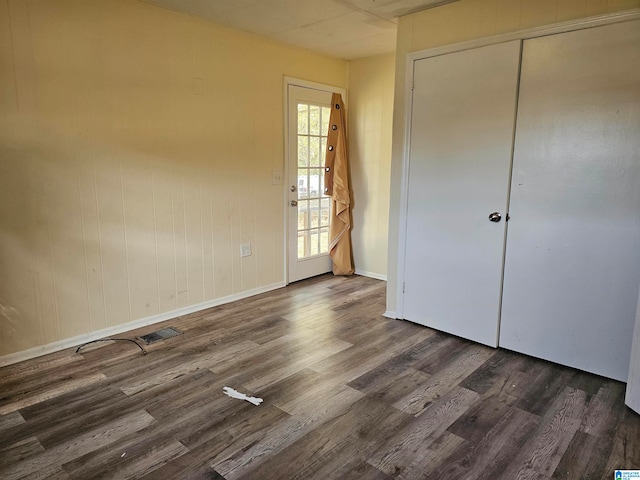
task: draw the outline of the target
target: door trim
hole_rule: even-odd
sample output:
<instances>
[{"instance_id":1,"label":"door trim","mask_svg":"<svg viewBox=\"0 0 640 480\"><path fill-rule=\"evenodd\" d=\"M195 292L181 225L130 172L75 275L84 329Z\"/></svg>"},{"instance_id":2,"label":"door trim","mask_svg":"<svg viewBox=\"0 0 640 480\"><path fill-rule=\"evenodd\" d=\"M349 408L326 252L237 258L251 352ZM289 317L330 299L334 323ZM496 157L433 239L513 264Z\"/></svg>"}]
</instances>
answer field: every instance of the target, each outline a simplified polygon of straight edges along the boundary
<instances>
[{"instance_id":1,"label":"door trim","mask_svg":"<svg viewBox=\"0 0 640 480\"><path fill-rule=\"evenodd\" d=\"M288 90L289 86L294 86L327 92L334 93L340 93L346 106L346 89L332 85L309 81L288 76L284 76L283 89L283 117L284 121L283 126L284 158L283 181L282 197L284 226L283 261L283 272L286 286L289 284L288 259L289 240L288 189L290 183L289 174L290 157L289 146L289 105Z\"/></svg>"},{"instance_id":2,"label":"door trim","mask_svg":"<svg viewBox=\"0 0 640 480\"><path fill-rule=\"evenodd\" d=\"M501 34L494 35L482 38L407 53L407 62L412 62L420 59L442 55L468 49L472 49L497 43L502 43L515 40L523 40L590 28L640 19L640 7L628 10L614 13L605 14L568 21Z\"/></svg>"},{"instance_id":3,"label":"door trim","mask_svg":"<svg viewBox=\"0 0 640 480\"><path fill-rule=\"evenodd\" d=\"M414 74L414 64L418 60L515 40L523 40L611 24L618 23L640 19L640 8L635 8L627 11L596 16L502 34L487 37L464 42L407 53L405 61L405 73L402 158L400 174L400 185L398 215L398 227L397 236L398 244L396 272L396 303L394 312L395 318L404 318L404 291L406 251L406 240L408 197L409 167L412 113ZM388 309L394 305L387 305Z\"/></svg>"}]
</instances>

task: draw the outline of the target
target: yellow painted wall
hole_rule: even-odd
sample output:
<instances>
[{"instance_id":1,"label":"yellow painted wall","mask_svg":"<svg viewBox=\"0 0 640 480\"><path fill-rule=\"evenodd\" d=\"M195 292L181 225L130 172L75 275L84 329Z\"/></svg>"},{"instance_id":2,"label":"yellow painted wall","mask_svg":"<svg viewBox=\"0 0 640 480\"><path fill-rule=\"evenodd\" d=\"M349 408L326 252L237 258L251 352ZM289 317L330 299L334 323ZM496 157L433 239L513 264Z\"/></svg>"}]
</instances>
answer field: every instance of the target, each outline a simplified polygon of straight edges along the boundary
<instances>
[{"instance_id":1,"label":"yellow painted wall","mask_svg":"<svg viewBox=\"0 0 640 480\"><path fill-rule=\"evenodd\" d=\"M283 75L346 87L348 63L282 45L134 0L0 0L0 356L183 307L284 281L283 186L272 184L272 170L283 171ZM240 259L240 243L251 242L254 255Z\"/></svg>"},{"instance_id":2,"label":"yellow painted wall","mask_svg":"<svg viewBox=\"0 0 640 480\"><path fill-rule=\"evenodd\" d=\"M407 53L469 40L572 20L640 7L640 0L459 0L459 1L399 18L397 37L395 95L391 179L391 185L387 303L387 311L394 312L396 308L398 233L398 216L405 115L404 102L406 55Z\"/></svg>"},{"instance_id":3,"label":"yellow painted wall","mask_svg":"<svg viewBox=\"0 0 640 480\"><path fill-rule=\"evenodd\" d=\"M355 266L358 272L384 277L387 273L387 249L389 202L389 179L391 163L391 143L395 64L395 55L389 54L349 62L349 147L353 194L354 198L352 239Z\"/></svg>"}]
</instances>

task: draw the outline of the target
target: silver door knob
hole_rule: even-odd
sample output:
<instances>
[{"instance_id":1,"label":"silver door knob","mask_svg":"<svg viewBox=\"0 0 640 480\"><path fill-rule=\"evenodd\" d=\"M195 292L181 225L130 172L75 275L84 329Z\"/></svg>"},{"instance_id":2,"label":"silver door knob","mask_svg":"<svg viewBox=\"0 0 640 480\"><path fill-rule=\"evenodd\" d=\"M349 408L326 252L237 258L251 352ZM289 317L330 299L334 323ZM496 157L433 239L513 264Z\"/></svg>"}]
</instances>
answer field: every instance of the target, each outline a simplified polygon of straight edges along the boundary
<instances>
[{"instance_id":1,"label":"silver door knob","mask_svg":"<svg viewBox=\"0 0 640 480\"><path fill-rule=\"evenodd\" d=\"M292 200L291 199L290 204L292 207L296 207L298 205L298 201L296 200Z\"/></svg>"},{"instance_id":2,"label":"silver door knob","mask_svg":"<svg viewBox=\"0 0 640 480\"><path fill-rule=\"evenodd\" d=\"M488 217L491 222L496 222L494 223L500 222L501 218L502 218L500 213L498 212L493 212Z\"/></svg>"}]
</instances>

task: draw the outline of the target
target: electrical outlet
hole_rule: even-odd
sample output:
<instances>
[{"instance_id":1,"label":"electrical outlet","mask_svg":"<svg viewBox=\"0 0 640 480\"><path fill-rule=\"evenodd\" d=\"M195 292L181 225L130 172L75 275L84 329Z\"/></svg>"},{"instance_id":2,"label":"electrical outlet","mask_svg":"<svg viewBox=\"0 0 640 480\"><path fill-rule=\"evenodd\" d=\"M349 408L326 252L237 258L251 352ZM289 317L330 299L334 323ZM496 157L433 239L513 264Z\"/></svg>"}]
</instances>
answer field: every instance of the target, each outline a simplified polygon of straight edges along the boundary
<instances>
[{"instance_id":1,"label":"electrical outlet","mask_svg":"<svg viewBox=\"0 0 640 480\"><path fill-rule=\"evenodd\" d=\"M282 172L280 171L272 171L272 184L275 185L281 185L283 182Z\"/></svg>"},{"instance_id":2,"label":"electrical outlet","mask_svg":"<svg viewBox=\"0 0 640 480\"><path fill-rule=\"evenodd\" d=\"M242 244L241 247L241 257L246 257L251 255L252 253L251 248L251 244L249 243L245 244Z\"/></svg>"}]
</instances>

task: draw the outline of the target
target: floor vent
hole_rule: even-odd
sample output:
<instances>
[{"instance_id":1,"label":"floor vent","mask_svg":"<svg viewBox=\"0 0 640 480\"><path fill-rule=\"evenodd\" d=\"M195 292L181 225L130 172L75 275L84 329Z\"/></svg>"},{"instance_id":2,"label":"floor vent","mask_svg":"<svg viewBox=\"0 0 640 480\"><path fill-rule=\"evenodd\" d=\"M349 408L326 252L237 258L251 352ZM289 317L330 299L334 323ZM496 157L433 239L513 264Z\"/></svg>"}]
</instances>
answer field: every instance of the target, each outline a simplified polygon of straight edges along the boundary
<instances>
[{"instance_id":1,"label":"floor vent","mask_svg":"<svg viewBox=\"0 0 640 480\"><path fill-rule=\"evenodd\" d=\"M172 327L168 327L148 334L137 337L139 339L145 342L147 345L158 341L177 336L184 333Z\"/></svg>"}]
</instances>

